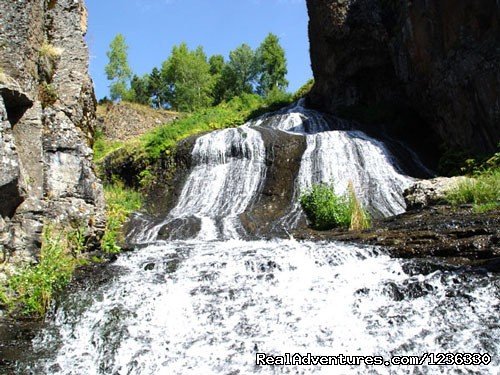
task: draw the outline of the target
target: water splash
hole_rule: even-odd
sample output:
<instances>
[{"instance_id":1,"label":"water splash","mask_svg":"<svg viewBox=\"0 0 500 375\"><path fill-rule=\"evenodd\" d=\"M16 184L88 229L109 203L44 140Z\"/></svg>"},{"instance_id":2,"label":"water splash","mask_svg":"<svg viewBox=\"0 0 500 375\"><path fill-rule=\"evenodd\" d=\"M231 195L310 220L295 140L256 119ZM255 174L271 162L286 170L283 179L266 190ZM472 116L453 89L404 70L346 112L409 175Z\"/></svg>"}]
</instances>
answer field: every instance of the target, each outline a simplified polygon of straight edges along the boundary
<instances>
[{"instance_id":1,"label":"water splash","mask_svg":"<svg viewBox=\"0 0 500 375\"><path fill-rule=\"evenodd\" d=\"M446 366L446 372L460 369L461 373L495 374L500 351L498 318L500 283L499 278L486 275L439 271L421 273L412 261L401 261L388 257L381 249L330 243L316 243L279 240L246 242L233 240L224 242L176 242L152 244L141 251L121 256L115 266L122 269L121 276L110 285L103 286L86 308L75 308L81 298L77 295L58 311L51 325L35 342L35 348L48 350L53 353L29 366L36 373L51 373L54 368L61 374L172 374L299 373L389 374L442 373L441 367L312 367L255 367L255 353L260 352L276 355L295 352L330 355L381 355L388 359L392 355L419 355L426 352L489 352L494 358L493 366Z\"/></svg>"}]
</instances>

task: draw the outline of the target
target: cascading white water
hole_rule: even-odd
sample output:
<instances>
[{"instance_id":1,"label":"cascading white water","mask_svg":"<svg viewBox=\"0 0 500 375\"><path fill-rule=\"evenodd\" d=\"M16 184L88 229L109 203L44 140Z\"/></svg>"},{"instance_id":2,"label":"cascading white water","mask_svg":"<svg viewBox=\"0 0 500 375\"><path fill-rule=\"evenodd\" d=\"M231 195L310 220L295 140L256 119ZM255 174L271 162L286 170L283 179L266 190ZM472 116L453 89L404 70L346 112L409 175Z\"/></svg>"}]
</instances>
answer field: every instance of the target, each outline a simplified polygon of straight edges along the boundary
<instances>
[{"instance_id":1,"label":"cascading white water","mask_svg":"<svg viewBox=\"0 0 500 375\"><path fill-rule=\"evenodd\" d=\"M351 182L357 195L365 207L378 216L388 217L405 211L405 205L402 193L414 180L398 172L394 166L394 162L381 142L377 141L358 131L328 131L307 136L307 148L303 157L298 179L300 189L308 189L315 183L332 183L337 194L345 194Z\"/></svg>"},{"instance_id":2,"label":"cascading white water","mask_svg":"<svg viewBox=\"0 0 500 375\"><path fill-rule=\"evenodd\" d=\"M314 184L323 183L332 184L337 194L342 195L346 193L351 182L357 196L370 213L379 217L386 217L405 212L405 204L402 193L414 180L400 171L395 160L382 142L378 141L362 132L351 130L351 126L347 121L335 118L328 118L319 112L305 108L302 99L269 123L272 128L293 133L302 134L306 137L307 147L303 155L297 181L295 202L290 214L283 220L286 224L293 227L297 222L300 212L300 207L298 203L298 194L308 189Z\"/></svg>"},{"instance_id":3,"label":"cascading white water","mask_svg":"<svg viewBox=\"0 0 500 375\"><path fill-rule=\"evenodd\" d=\"M141 242L147 242L156 239L159 229L171 220L193 217L200 219L201 223L201 230L197 238L207 240L237 238L240 231L238 216L244 211L258 190L261 181L265 173L265 149L263 141L259 132L245 125L240 127L212 132L197 139L192 154L193 167L185 184L177 204L171 211L165 220L142 236Z\"/></svg>"},{"instance_id":4,"label":"cascading white water","mask_svg":"<svg viewBox=\"0 0 500 375\"><path fill-rule=\"evenodd\" d=\"M297 242L293 240L247 241L235 239L240 233L238 217L250 204L259 190L266 173L264 144L258 129L269 124L269 118L242 127L211 133L198 139L192 153L193 167L176 205L164 222L138 235L147 245L139 250L121 255L107 271L115 276L91 293L85 290L66 296L33 342L33 352L18 364L19 373L46 374L136 374L140 375L213 374L443 374L497 374L500 349L499 303L500 281L498 275L467 272L434 265L426 261L392 259L380 248L334 243ZM270 127L307 136L307 148L302 158L296 191L317 182L333 182L340 194L351 179L363 203L382 216L402 211L401 190L412 180L401 174L383 144L341 122L332 131L330 122L320 113L304 109L300 104L272 118ZM490 353L493 364L473 366L255 366L256 354L282 355L288 353L323 355L379 355L388 360L394 355L445 353ZM192 217L199 219L202 227L198 238L187 241L155 241L162 225Z\"/></svg>"},{"instance_id":5,"label":"cascading white water","mask_svg":"<svg viewBox=\"0 0 500 375\"><path fill-rule=\"evenodd\" d=\"M282 373L304 374L315 373L356 374L437 374L454 371L465 374L496 374L500 350L498 316L499 278L485 275L439 271L419 273L415 261L390 259L381 249L329 243L298 242L290 240L244 242L233 240L224 242L175 242L154 244L139 251L122 256L115 265L121 275L113 282L100 288L93 297L76 295L58 310L50 326L35 341L35 349L53 353L31 365L33 373L84 374L217 374ZM397 367L373 366L255 366L256 353L279 355L294 353L321 355L380 355L387 359L394 355L420 355L429 352L487 352L494 358L491 366L401 366ZM90 300L85 307L80 306L85 299Z\"/></svg>"}]
</instances>

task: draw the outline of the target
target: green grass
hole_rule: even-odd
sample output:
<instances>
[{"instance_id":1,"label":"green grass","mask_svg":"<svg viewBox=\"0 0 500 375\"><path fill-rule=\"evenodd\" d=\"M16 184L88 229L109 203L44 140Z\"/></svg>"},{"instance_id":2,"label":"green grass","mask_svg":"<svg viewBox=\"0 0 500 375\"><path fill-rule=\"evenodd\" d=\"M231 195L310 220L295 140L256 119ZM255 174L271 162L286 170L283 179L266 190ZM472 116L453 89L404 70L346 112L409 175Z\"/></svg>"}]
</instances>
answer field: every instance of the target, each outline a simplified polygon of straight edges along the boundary
<instances>
[{"instance_id":1,"label":"green grass","mask_svg":"<svg viewBox=\"0 0 500 375\"><path fill-rule=\"evenodd\" d=\"M101 131L96 131L94 138L94 143L93 147L94 155L94 161L97 162L101 161L105 156L114 151L124 146L124 142L120 141L112 140L107 139Z\"/></svg>"},{"instance_id":2,"label":"green grass","mask_svg":"<svg viewBox=\"0 0 500 375\"><path fill-rule=\"evenodd\" d=\"M238 126L265 113L275 111L292 103L294 95L276 90L273 90L266 99L255 94L245 94L213 107L205 108L186 115L172 122L151 130L139 138L124 142L106 140L102 134L97 134L94 146L94 160L98 163L114 151L121 148L127 149L127 154L138 160L147 160L147 164L152 164L162 156L171 154L179 142L189 137L207 132Z\"/></svg>"},{"instance_id":3,"label":"green grass","mask_svg":"<svg viewBox=\"0 0 500 375\"><path fill-rule=\"evenodd\" d=\"M84 246L84 236L82 230L60 230L51 225L45 225L42 236L42 244L38 263L24 267L20 271L9 278L6 288L0 292L0 301L13 314L39 318L44 316L54 295L60 292L70 281L74 271L80 261L80 254Z\"/></svg>"},{"instance_id":4,"label":"green grass","mask_svg":"<svg viewBox=\"0 0 500 375\"><path fill-rule=\"evenodd\" d=\"M447 193L446 198L449 203L456 206L463 204L473 204L474 210L477 212L484 212L500 208L500 168L497 167L477 173L474 177L461 182Z\"/></svg>"},{"instance_id":5,"label":"green grass","mask_svg":"<svg viewBox=\"0 0 500 375\"><path fill-rule=\"evenodd\" d=\"M261 114L274 110L291 103L291 95L285 94L279 95L275 93L266 99L254 94L246 94L215 106L198 111L167 125L160 127L145 135L143 139L145 152L150 158L155 159L159 158L161 154L173 148L180 141L191 136L206 132L238 126L253 118Z\"/></svg>"},{"instance_id":6,"label":"green grass","mask_svg":"<svg viewBox=\"0 0 500 375\"><path fill-rule=\"evenodd\" d=\"M335 193L333 186L321 183L313 185L311 189L303 193L300 198L301 205L305 213L313 228L319 230L329 230L337 227L348 228L353 230L362 229L367 229L370 225L370 219L368 213L363 208L356 197L351 183L347 194L340 196Z\"/></svg>"},{"instance_id":7,"label":"green grass","mask_svg":"<svg viewBox=\"0 0 500 375\"><path fill-rule=\"evenodd\" d=\"M297 90L293 96L293 100L298 100L304 97L309 94L309 93L313 87L315 82L314 79L310 79L302 86Z\"/></svg>"},{"instance_id":8,"label":"green grass","mask_svg":"<svg viewBox=\"0 0 500 375\"><path fill-rule=\"evenodd\" d=\"M120 244L123 240L122 235L122 228L131 213L138 210L142 204L142 199L140 193L131 189L125 188L120 182L116 182L113 184L109 184L104 186L105 197L106 201L106 215L107 219L105 233L101 241L101 248L104 253L119 253L121 250Z\"/></svg>"}]
</instances>

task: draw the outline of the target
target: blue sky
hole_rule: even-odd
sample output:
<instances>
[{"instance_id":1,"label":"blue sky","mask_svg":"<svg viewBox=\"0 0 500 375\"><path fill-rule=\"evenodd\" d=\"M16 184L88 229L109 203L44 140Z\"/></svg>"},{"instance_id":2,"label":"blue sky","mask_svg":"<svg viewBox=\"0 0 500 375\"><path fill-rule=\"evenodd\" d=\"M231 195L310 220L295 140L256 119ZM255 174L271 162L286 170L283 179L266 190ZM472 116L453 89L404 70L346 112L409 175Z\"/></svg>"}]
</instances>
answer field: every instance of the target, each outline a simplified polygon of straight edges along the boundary
<instances>
[{"instance_id":1,"label":"blue sky","mask_svg":"<svg viewBox=\"0 0 500 375\"><path fill-rule=\"evenodd\" d=\"M107 63L106 52L111 41L118 32L125 36L129 49L128 57L131 68L138 75L150 72L154 66L160 66L163 61L167 59L173 46L185 41L191 49L202 44L207 55L222 54L227 58L229 52L242 43L246 43L256 49L268 33L272 32L279 36L287 54L288 68L289 91L294 91L312 77L310 65L307 25L308 20L305 0L86 0L89 16L89 26L86 38L90 48L90 72L95 84L97 99L108 94L108 84L104 72L104 67Z\"/></svg>"}]
</instances>

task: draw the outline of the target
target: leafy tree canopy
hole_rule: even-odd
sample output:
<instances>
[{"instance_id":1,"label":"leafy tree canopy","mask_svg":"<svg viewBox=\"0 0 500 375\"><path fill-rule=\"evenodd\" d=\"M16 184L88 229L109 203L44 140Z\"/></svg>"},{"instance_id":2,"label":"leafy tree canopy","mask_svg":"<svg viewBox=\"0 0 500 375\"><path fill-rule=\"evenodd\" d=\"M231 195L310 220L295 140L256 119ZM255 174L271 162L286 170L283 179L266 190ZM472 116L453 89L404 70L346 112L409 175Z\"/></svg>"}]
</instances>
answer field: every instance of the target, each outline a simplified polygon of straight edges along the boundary
<instances>
[{"instance_id":1,"label":"leafy tree canopy","mask_svg":"<svg viewBox=\"0 0 500 375\"><path fill-rule=\"evenodd\" d=\"M288 82L285 78L287 74L287 64L284 50L279 43L279 39L274 33L269 33L256 52L256 56L258 68L260 74L257 91L262 95L266 96L270 91L276 88L283 91L287 88Z\"/></svg>"},{"instance_id":2,"label":"leafy tree canopy","mask_svg":"<svg viewBox=\"0 0 500 375\"><path fill-rule=\"evenodd\" d=\"M130 94L127 100L139 103L145 105L151 105L150 79L150 75L146 74L141 77L134 75L131 81L131 85Z\"/></svg>"},{"instance_id":3,"label":"leafy tree canopy","mask_svg":"<svg viewBox=\"0 0 500 375\"><path fill-rule=\"evenodd\" d=\"M127 86L130 80L132 73L128 63L128 59L127 55L128 47L122 34L118 34L111 43L107 55L109 62L105 67L105 72L108 79L112 81L110 88L111 100L123 99L127 94L128 89Z\"/></svg>"},{"instance_id":4,"label":"leafy tree canopy","mask_svg":"<svg viewBox=\"0 0 500 375\"><path fill-rule=\"evenodd\" d=\"M174 46L170 58L163 63L161 73L162 79L165 84L165 96L168 102L173 109L181 111L193 111L197 109L209 106L212 102L212 96L213 80L210 71L210 65L208 64L206 55L201 46L191 52L185 42L178 46Z\"/></svg>"}]
</instances>

